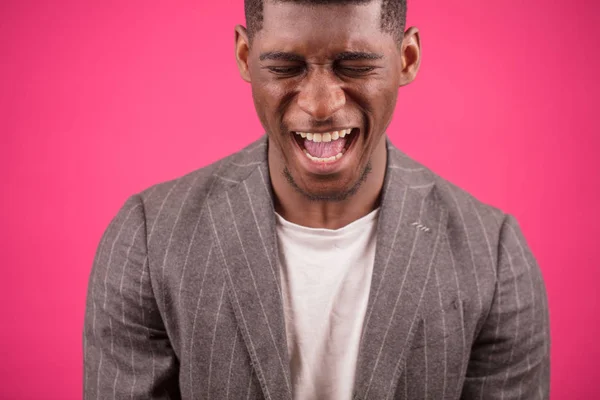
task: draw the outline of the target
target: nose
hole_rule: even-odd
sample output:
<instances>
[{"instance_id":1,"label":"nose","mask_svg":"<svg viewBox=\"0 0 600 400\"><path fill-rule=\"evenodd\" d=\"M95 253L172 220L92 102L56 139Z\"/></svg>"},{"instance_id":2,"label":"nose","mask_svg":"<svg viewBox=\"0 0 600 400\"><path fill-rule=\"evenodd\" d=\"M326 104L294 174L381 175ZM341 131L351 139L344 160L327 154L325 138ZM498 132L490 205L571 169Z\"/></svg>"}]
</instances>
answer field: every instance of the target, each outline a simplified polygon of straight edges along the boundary
<instances>
[{"instance_id":1,"label":"nose","mask_svg":"<svg viewBox=\"0 0 600 400\"><path fill-rule=\"evenodd\" d=\"M331 72L323 70L313 70L308 75L298 94L297 101L299 107L317 121L325 120L329 118L345 105L346 99L345 94L335 77L331 76Z\"/></svg>"}]
</instances>

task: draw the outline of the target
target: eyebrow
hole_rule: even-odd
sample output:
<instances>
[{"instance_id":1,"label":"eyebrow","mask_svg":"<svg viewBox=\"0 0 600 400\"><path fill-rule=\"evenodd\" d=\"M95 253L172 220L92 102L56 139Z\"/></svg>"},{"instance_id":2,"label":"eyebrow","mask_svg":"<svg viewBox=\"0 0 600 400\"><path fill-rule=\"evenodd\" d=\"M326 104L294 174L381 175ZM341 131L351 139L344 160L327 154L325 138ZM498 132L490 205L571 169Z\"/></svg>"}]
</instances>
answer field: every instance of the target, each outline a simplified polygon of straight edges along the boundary
<instances>
[{"instance_id":1,"label":"eyebrow","mask_svg":"<svg viewBox=\"0 0 600 400\"><path fill-rule=\"evenodd\" d=\"M367 52L358 52L351 51L339 53L335 57L335 61L369 60L378 60L384 58L384 56L380 54ZM269 52L263 53L258 57L262 61L266 60L283 61L289 61L296 62L305 60L305 58L297 53L277 51L273 51Z\"/></svg>"},{"instance_id":2,"label":"eyebrow","mask_svg":"<svg viewBox=\"0 0 600 400\"><path fill-rule=\"evenodd\" d=\"M380 54L367 52L343 52L336 55L335 60L338 61L364 60L378 60L384 58L384 56Z\"/></svg>"},{"instance_id":3,"label":"eyebrow","mask_svg":"<svg viewBox=\"0 0 600 400\"><path fill-rule=\"evenodd\" d=\"M283 61L304 61L304 57L300 55L295 53L276 51L272 51L270 52L262 53L259 58L262 61L266 60Z\"/></svg>"}]
</instances>

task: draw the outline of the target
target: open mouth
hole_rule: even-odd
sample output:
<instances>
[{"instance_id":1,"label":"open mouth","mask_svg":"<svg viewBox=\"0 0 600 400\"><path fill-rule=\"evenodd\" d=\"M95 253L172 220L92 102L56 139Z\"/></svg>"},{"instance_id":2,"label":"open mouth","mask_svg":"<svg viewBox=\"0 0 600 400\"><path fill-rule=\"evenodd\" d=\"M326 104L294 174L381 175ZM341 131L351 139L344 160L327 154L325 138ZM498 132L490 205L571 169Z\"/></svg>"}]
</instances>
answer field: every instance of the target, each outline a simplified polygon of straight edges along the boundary
<instances>
[{"instance_id":1,"label":"open mouth","mask_svg":"<svg viewBox=\"0 0 600 400\"><path fill-rule=\"evenodd\" d=\"M359 128L349 128L328 132L319 133L303 132L292 132L293 136L300 148L309 159L314 162L326 164L335 162L341 159L355 141L358 136Z\"/></svg>"}]
</instances>

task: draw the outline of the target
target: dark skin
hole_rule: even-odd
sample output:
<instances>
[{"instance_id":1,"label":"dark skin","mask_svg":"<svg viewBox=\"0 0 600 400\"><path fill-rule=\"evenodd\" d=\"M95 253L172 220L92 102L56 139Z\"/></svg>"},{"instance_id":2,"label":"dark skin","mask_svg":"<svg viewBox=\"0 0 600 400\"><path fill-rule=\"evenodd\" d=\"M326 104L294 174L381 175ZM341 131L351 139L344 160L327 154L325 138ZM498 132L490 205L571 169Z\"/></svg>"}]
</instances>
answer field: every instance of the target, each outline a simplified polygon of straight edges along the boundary
<instances>
[{"instance_id":1,"label":"dark skin","mask_svg":"<svg viewBox=\"0 0 600 400\"><path fill-rule=\"evenodd\" d=\"M394 34L380 30L380 1L357 5L310 5L266 0L263 9L263 28L249 41L245 27L236 26L236 59L242 78L251 83L254 101L258 116L268 135L268 165L275 198L276 211L288 221L308 227L338 229L366 215L378 206L386 170L385 132L392 118L399 88L413 81L419 69L420 57L419 31L413 27L405 32L400 43ZM352 128L347 150L339 161L326 165L312 161L304 153L294 132L327 132Z\"/></svg>"}]
</instances>

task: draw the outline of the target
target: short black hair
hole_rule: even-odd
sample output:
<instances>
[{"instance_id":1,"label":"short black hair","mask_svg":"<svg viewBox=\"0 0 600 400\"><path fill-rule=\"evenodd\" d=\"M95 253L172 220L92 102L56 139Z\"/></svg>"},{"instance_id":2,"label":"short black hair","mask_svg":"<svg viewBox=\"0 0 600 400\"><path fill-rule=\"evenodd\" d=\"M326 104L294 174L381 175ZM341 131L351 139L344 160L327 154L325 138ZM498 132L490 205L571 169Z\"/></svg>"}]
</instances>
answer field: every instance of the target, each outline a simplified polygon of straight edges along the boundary
<instances>
[{"instance_id":1,"label":"short black hair","mask_svg":"<svg viewBox=\"0 0 600 400\"><path fill-rule=\"evenodd\" d=\"M247 31L250 41L256 32L262 30L263 16L263 5L264 1L286 2L293 2L303 4L328 5L333 4L365 4L375 0L244 0L244 5L247 28ZM381 0L381 30L394 35L398 41L402 39L406 23L406 17L407 7L406 0Z\"/></svg>"}]
</instances>

